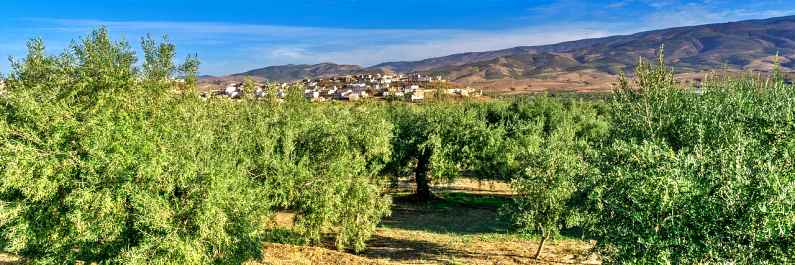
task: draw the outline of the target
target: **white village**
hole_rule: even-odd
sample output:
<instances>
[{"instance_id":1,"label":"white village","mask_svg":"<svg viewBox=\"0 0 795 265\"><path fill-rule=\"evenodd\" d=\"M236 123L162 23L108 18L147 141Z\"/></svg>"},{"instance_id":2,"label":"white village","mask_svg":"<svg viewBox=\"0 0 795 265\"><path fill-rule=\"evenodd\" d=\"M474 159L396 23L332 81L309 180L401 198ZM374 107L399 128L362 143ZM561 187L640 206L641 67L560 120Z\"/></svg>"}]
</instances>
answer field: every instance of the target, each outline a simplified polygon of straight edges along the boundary
<instances>
[{"instance_id":1,"label":"white village","mask_svg":"<svg viewBox=\"0 0 795 265\"><path fill-rule=\"evenodd\" d=\"M419 102L440 95L456 97L482 97L482 90L468 87L458 87L439 76L431 76L419 74L357 74L304 80L292 82L268 82L258 81L253 83L254 87L247 89L245 82L226 82L220 88L203 93L205 97L224 97L234 99L244 98L248 95L257 98L267 98L270 93L274 93L276 98L283 99L288 95L289 90L296 89L301 89L305 98L313 102L322 102L335 100L340 101L356 101L366 99L407 101L412 102Z\"/></svg>"}]
</instances>

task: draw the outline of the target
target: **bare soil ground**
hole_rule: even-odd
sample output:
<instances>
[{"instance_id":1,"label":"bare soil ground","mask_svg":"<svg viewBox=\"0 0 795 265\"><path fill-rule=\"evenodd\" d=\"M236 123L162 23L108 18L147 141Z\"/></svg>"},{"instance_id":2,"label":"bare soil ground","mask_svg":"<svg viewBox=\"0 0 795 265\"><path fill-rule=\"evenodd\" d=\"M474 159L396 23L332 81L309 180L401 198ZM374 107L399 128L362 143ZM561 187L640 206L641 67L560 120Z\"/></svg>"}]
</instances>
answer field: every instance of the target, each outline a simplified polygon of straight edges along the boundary
<instances>
[{"instance_id":1,"label":"bare soil ground","mask_svg":"<svg viewBox=\"0 0 795 265\"><path fill-rule=\"evenodd\" d=\"M19 261L19 259L11 255L0 253L0 265L8 265L17 264Z\"/></svg>"},{"instance_id":2,"label":"bare soil ground","mask_svg":"<svg viewBox=\"0 0 795 265\"><path fill-rule=\"evenodd\" d=\"M518 95L551 92L600 93L611 92L617 80L617 76L589 70L560 73L555 73L530 79L512 79L480 80L467 83L467 85L483 89L484 93L492 95Z\"/></svg>"},{"instance_id":3,"label":"bare soil ground","mask_svg":"<svg viewBox=\"0 0 795 265\"><path fill-rule=\"evenodd\" d=\"M368 244L367 250L357 254L335 251L331 245L315 247L301 247L271 244L264 246L264 261L256 264L459 264L600 264L599 259L588 252L591 246L589 242L573 239L560 239L547 244L538 260L532 258L537 246L537 240L508 233L508 222L499 216L499 205L510 199L511 193L507 184L496 182L481 182L464 180L451 184L437 186L435 191L440 199L428 204L417 204L406 198L408 187L404 186L396 192L392 215L384 220ZM289 215L285 213L280 222L290 219Z\"/></svg>"}]
</instances>

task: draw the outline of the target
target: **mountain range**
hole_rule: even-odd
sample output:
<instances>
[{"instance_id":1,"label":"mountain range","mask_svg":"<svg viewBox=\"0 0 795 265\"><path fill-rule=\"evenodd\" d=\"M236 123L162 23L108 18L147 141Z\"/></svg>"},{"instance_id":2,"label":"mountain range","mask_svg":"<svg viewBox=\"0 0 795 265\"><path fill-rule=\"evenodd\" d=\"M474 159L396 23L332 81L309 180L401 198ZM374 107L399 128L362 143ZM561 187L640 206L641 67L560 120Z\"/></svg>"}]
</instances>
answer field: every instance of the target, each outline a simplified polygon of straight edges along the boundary
<instances>
[{"instance_id":1,"label":"mountain range","mask_svg":"<svg viewBox=\"0 0 795 265\"><path fill-rule=\"evenodd\" d=\"M296 65L272 66L237 74L232 76L250 76L272 80L284 81L359 73L426 73L443 76L452 81L469 84L491 84L511 81L559 79L561 75L576 73L580 76L586 75L595 80L601 80L603 76L612 76L622 71L631 71L641 57L654 58L660 47L664 46L667 62L681 73L720 68L743 70L747 69L764 71L771 69L778 53L780 66L787 72L795 68L795 16L673 28L643 32L635 34L573 41L541 46L523 46L493 51L464 53L416 61L388 62L369 67L328 63L313 65ZM589 82L579 80L575 82Z\"/></svg>"}]
</instances>

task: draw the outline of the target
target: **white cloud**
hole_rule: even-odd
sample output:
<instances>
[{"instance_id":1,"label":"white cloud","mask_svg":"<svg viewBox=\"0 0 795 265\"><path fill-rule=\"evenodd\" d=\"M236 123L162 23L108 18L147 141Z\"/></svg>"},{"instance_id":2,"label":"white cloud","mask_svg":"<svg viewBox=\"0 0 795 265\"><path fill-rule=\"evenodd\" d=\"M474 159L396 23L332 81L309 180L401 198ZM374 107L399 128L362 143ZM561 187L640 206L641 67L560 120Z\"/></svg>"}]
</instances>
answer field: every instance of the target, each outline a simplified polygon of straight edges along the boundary
<instances>
[{"instance_id":1,"label":"white cloud","mask_svg":"<svg viewBox=\"0 0 795 265\"><path fill-rule=\"evenodd\" d=\"M170 38L179 46L181 51L196 51L204 61L202 71L213 74L225 74L243 71L249 68L280 64L332 62L346 64L372 65L388 61L415 60L458 53L493 50L518 46L550 44L565 41L606 36L631 31L619 31L616 24L583 23L557 26L538 26L496 31L444 29L359 29L300 27L202 22L110 21L88 20L43 20L47 25L41 29L74 35L82 34L99 25L107 26L114 33L123 35L132 41L147 33L158 34L168 33Z\"/></svg>"},{"instance_id":2,"label":"white cloud","mask_svg":"<svg viewBox=\"0 0 795 265\"><path fill-rule=\"evenodd\" d=\"M795 14L795 10L772 10L768 8L755 6L733 9L719 9L708 0L682 4L675 0L617 0L603 9L615 9L637 4L649 6L650 12L617 22L578 22L549 20L547 24L522 26L504 30L418 29L372 29L305 27L207 22L75 20L51 19L33 19L37 27L28 31L48 32L52 35L75 37L101 25L105 25L115 34L119 34L134 42L146 33L157 35L167 33L183 52L197 52L203 61L202 73L217 74L230 74L268 65L331 62L346 64L372 65L389 61L417 60L457 53L484 51L523 46L550 44L566 41L633 33L645 30ZM579 0L562 0L551 5L538 7L528 11L544 16L578 5ZM605 10L592 10L596 14Z\"/></svg>"},{"instance_id":3,"label":"white cloud","mask_svg":"<svg viewBox=\"0 0 795 265\"><path fill-rule=\"evenodd\" d=\"M529 28L506 31L489 32L475 31L448 35L443 38L410 43L401 43L359 47L348 50L321 52L309 52L305 57L315 58L319 61L327 61L344 62L370 65L388 61L417 60L457 53L485 51L508 48L518 46L528 46L548 44L578 39L602 37L617 33L620 33L603 28L583 25L579 26L571 26L563 27L547 27Z\"/></svg>"},{"instance_id":4,"label":"white cloud","mask_svg":"<svg viewBox=\"0 0 795 265\"><path fill-rule=\"evenodd\" d=\"M696 2L674 7L660 9L651 13L644 18L643 23L648 26L655 28L661 28L685 26L746 20L753 19L759 19L791 15L795 14L795 8L782 10L755 9L749 8L740 8L724 10L713 8L708 1L700 3Z\"/></svg>"}]
</instances>

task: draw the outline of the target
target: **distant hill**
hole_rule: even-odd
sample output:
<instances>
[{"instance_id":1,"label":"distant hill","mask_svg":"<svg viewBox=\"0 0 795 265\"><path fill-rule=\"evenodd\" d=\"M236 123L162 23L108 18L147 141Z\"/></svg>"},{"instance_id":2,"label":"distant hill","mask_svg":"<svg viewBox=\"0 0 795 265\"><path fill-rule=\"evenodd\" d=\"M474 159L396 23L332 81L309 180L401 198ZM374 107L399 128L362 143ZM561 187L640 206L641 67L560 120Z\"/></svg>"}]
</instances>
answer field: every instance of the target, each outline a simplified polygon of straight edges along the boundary
<instances>
[{"instance_id":1,"label":"distant hill","mask_svg":"<svg viewBox=\"0 0 795 265\"><path fill-rule=\"evenodd\" d=\"M389 70L400 72L435 72L446 75L452 80L463 79L518 79L534 77L547 73L575 71L589 69L609 74L613 74L620 70L630 70L638 63L638 57L653 58L661 45L665 46L666 60L680 72L694 71L719 68L769 70L772 65L774 55L778 53L782 56L781 64L786 69L795 68L795 16L790 16L760 20L756 20L675 28L645 32L623 36L616 36L567 42L551 45L518 47L494 51L458 54L412 62L390 62L380 64L367 69Z\"/></svg>"},{"instance_id":2,"label":"distant hill","mask_svg":"<svg viewBox=\"0 0 795 265\"><path fill-rule=\"evenodd\" d=\"M774 57L777 53L781 56L780 63L784 71L792 71L795 67L795 16L675 28L643 32L629 35L580 40L540 46L526 46L494 51L465 53L408 62L388 62L365 68L354 65L341 65L333 64L272 66L235 75L240 76L246 75L282 81L366 72L395 72L406 73L421 72L444 76L453 81L472 84L498 84L506 89L517 84L529 87L536 83L523 81L559 79L561 88L573 83L587 83L592 87L594 82L602 82L621 71L631 71L637 63L639 57L654 58L661 45L665 45L666 61L679 72L684 73L710 69L725 68L737 70L768 70L772 68ZM572 73L581 76L586 76L588 80L572 77ZM597 86L592 89L603 89L607 86ZM524 82L505 82L511 80Z\"/></svg>"},{"instance_id":3,"label":"distant hill","mask_svg":"<svg viewBox=\"0 0 795 265\"><path fill-rule=\"evenodd\" d=\"M264 79L278 81L286 81L299 80L307 78L314 78L350 74L362 70L362 67L357 65L340 65L332 63L320 63L322 64L308 65L304 64L298 65L293 65L271 66L253 70L246 72L232 75L233 77L248 76Z\"/></svg>"}]
</instances>

